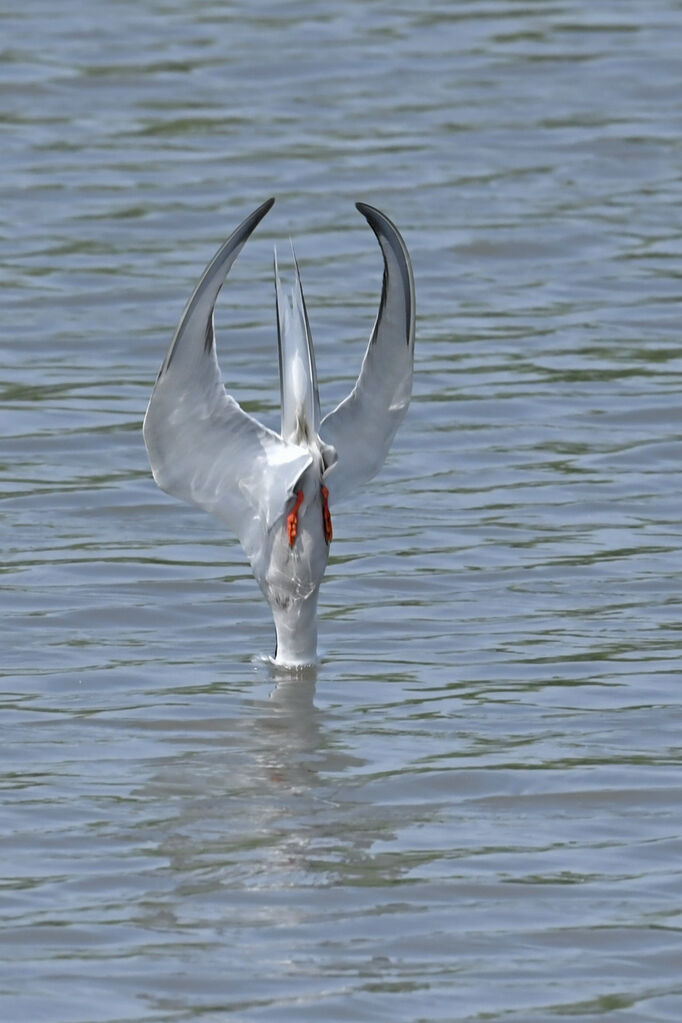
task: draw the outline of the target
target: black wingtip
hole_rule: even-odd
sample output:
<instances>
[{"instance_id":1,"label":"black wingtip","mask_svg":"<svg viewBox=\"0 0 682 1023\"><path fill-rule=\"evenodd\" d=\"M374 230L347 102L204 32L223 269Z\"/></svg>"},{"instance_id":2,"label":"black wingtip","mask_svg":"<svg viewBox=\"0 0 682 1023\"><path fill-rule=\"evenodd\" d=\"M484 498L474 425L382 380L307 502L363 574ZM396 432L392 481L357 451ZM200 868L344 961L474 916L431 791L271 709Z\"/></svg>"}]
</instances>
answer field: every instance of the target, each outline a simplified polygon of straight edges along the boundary
<instances>
[{"instance_id":1,"label":"black wingtip","mask_svg":"<svg viewBox=\"0 0 682 1023\"><path fill-rule=\"evenodd\" d=\"M275 202L275 197L270 197L258 207L253 212L240 226L245 228L249 235L270 210Z\"/></svg>"},{"instance_id":2,"label":"black wingtip","mask_svg":"<svg viewBox=\"0 0 682 1023\"><path fill-rule=\"evenodd\" d=\"M377 237L380 238L382 234L388 237L392 235L400 236L395 224L381 211L375 207L363 202L359 201L355 203L356 208L365 218Z\"/></svg>"},{"instance_id":3,"label":"black wingtip","mask_svg":"<svg viewBox=\"0 0 682 1023\"><path fill-rule=\"evenodd\" d=\"M359 201L354 204L356 208L365 218L370 224L377 219L383 217L380 211L374 207L364 202Z\"/></svg>"},{"instance_id":4,"label":"black wingtip","mask_svg":"<svg viewBox=\"0 0 682 1023\"><path fill-rule=\"evenodd\" d=\"M231 267L248 238L275 203L275 197L270 197L242 221L220 248L206 268L189 301L186 306L172 342L161 368L160 375L167 371L175 354L179 340L185 327L196 309L201 295L210 279L213 296L210 312L202 329L204 337L204 352L210 352L214 344L213 319L213 305Z\"/></svg>"},{"instance_id":5,"label":"black wingtip","mask_svg":"<svg viewBox=\"0 0 682 1023\"><path fill-rule=\"evenodd\" d=\"M275 202L275 197L270 197L255 210L249 219L252 224L251 231L260 221L271 209Z\"/></svg>"},{"instance_id":6,"label":"black wingtip","mask_svg":"<svg viewBox=\"0 0 682 1023\"><path fill-rule=\"evenodd\" d=\"M379 317L381 317L388 294L388 271L387 250L391 251L397 262L400 272L405 300L406 343L409 347L414 338L414 286L410 258L405 242L395 224L381 211L364 202L356 202L356 208L364 216L377 239L384 255L384 275ZM372 340L376 339L374 334Z\"/></svg>"}]
</instances>

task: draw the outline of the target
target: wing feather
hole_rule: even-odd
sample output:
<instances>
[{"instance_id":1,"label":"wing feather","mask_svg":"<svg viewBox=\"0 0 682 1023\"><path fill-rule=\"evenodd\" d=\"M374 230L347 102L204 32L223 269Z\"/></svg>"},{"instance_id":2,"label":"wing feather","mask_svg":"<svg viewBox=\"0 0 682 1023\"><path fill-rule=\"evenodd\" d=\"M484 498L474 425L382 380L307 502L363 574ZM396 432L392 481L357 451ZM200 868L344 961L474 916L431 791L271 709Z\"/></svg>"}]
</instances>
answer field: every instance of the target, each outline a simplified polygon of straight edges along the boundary
<instances>
[{"instance_id":1,"label":"wing feather","mask_svg":"<svg viewBox=\"0 0 682 1023\"><path fill-rule=\"evenodd\" d=\"M144 422L143 433L153 475L159 486L172 496L193 503L221 519L238 536L251 561L259 552L265 533L282 513L297 481L312 459L302 447L287 442L242 410L238 403L226 393L216 355L213 315L216 300L227 274L247 239L274 202L271 198L246 218L223 245L205 271L185 309L151 395Z\"/></svg>"},{"instance_id":2,"label":"wing feather","mask_svg":"<svg viewBox=\"0 0 682 1023\"><path fill-rule=\"evenodd\" d=\"M358 379L351 394L323 419L320 430L322 440L336 449L338 460L326 471L325 478L331 501L343 498L377 473L383 464L397 430L407 411L412 385L415 330L415 298L412 268L407 248L395 225L380 211L364 203L356 203L358 210L364 215L377 238L383 255L384 269L380 307Z\"/></svg>"}]
</instances>

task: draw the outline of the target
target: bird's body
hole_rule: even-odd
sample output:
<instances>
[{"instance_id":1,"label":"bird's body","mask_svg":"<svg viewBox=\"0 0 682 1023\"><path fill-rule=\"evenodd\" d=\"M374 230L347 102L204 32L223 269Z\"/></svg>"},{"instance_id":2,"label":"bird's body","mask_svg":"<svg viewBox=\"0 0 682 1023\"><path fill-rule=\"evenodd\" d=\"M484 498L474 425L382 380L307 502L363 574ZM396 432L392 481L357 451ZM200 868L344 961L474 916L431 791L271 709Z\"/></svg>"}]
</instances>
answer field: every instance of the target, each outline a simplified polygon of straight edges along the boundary
<instances>
[{"instance_id":1,"label":"bird's body","mask_svg":"<svg viewBox=\"0 0 682 1023\"><path fill-rule=\"evenodd\" d=\"M316 660L318 592L327 564L332 536L331 505L378 472L408 404L411 390L414 337L414 290L408 253L396 228L377 209L357 204L378 237L384 257L384 278L380 310L355 389L334 411L321 421L314 352L298 269L291 295L284 294L275 262L282 413L281 434L276 434L245 413L224 388L215 350L213 312L217 295L242 246L275 200L269 200L244 220L209 264L186 308L158 376L145 417L144 437L155 481L169 494L196 504L220 518L237 534L272 611L277 637L275 664L296 668Z\"/></svg>"}]
</instances>

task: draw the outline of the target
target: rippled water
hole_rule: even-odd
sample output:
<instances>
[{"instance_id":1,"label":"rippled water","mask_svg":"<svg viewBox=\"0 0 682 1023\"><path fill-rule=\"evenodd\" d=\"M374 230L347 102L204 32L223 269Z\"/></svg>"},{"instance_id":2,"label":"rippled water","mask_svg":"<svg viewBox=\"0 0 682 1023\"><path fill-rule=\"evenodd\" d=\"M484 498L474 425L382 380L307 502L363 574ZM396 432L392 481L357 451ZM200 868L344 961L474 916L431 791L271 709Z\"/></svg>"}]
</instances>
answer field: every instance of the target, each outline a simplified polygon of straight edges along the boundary
<instances>
[{"instance_id":1,"label":"rippled water","mask_svg":"<svg viewBox=\"0 0 682 1023\"><path fill-rule=\"evenodd\" d=\"M680 4L671 0L442 3L102 2L27 0L1 14L2 201L0 205L3 329L0 486L5 565L0 579L3 784L0 1015L10 1023L162 1023L181 1020L298 1021L676 1021L682 1015L680 486L682 361L679 336L681 159ZM320 603L322 663L314 679L278 680L256 656L272 649L271 618L236 543L204 514L166 498L151 481L139 430L148 395L181 309L205 263L239 220L271 193L279 199L236 265L217 311L221 362L230 387L249 409L276 424L279 400L271 269L272 241L296 235L327 410L351 387L378 304L381 262L374 238L352 203L373 201L398 222L413 256L419 299L415 399L386 468L356 502L335 514L335 540Z\"/></svg>"}]
</instances>

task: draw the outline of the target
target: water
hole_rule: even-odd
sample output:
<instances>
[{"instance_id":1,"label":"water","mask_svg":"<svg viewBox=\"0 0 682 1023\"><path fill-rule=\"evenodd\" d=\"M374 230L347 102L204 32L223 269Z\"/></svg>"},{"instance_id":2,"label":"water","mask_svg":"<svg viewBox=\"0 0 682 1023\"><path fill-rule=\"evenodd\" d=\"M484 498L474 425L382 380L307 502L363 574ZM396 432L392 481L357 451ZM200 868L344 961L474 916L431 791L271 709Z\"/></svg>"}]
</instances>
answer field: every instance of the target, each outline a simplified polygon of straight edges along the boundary
<instances>
[{"instance_id":1,"label":"water","mask_svg":"<svg viewBox=\"0 0 682 1023\"><path fill-rule=\"evenodd\" d=\"M7 1023L174 1023L187 1020L284 1021L676 1021L682 1011L680 748L680 371L680 4L672 0L464 4L124 2L26 2L2 13L2 448L2 850L0 1008ZM415 398L386 468L352 505L337 510L332 558L321 594L321 665L315 677L287 682L256 658L273 649L270 616L235 542L204 514L166 498L151 482L139 429L150 389L183 305L208 258L241 218L271 193L279 200L237 262L217 311L221 364L233 393L272 425L279 415L271 245L295 234L317 349L323 406L328 410L351 387L378 304L381 262L374 239L352 202L372 201L398 222L414 259L419 312Z\"/></svg>"}]
</instances>

